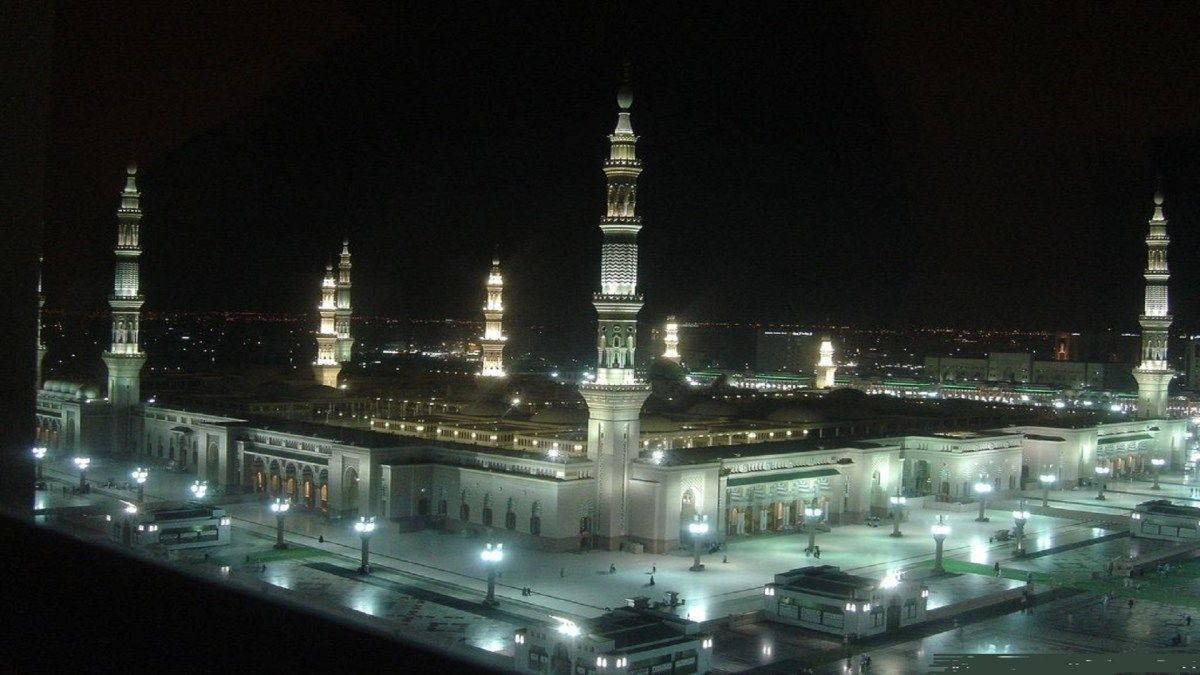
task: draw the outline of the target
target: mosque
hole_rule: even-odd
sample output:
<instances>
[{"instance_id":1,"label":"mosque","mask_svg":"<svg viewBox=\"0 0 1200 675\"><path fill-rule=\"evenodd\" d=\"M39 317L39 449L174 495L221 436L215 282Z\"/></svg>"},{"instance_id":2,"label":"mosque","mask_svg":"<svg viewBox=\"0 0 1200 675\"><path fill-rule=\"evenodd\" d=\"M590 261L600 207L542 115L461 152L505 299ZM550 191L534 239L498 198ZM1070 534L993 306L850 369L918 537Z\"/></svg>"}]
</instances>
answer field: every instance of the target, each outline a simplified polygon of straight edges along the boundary
<instances>
[{"instance_id":1,"label":"mosque","mask_svg":"<svg viewBox=\"0 0 1200 675\"><path fill-rule=\"evenodd\" d=\"M675 417L643 413L653 388L635 367L639 351L652 348L638 341L637 318L644 299L638 284L637 186L642 167L631 117L633 94L626 83L617 94L617 119L603 167L607 185L598 289L592 297L597 316L595 378L577 387L587 410L546 409L525 420L506 420L494 411L443 402L439 408L363 407L351 425L299 419L267 401L231 410L189 401L159 401L141 394L141 374L147 358L139 337L143 295L139 283L141 209L136 167L129 166L120 199L110 348L101 355L109 373L106 387L42 379L43 344L39 316L37 438L61 456L110 453L171 464L225 491L288 497L296 506L337 518L371 514L405 528L492 530L517 544L561 550L587 548L667 551L689 542L688 523L706 517L715 541L797 529L807 507L817 506L823 526L833 527L886 511L891 495L906 494L910 508L931 499L971 500L975 483L986 482L1000 495L1017 490L1039 473L1053 472L1064 485L1088 482L1096 466L1109 465L1119 474L1137 470L1153 456L1179 467L1184 463L1186 420L1165 418L1168 382L1167 226L1159 193L1149 228L1141 364L1134 372L1139 391L1137 419L1114 421L1038 421L1017 425L900 410L885 410L859 392L836 387L833 341L823 338L814 371L813 404L854 413L820 417L789 407L749 415L717 396L697 403ZM313 380L326 392L346 387L343 366L352 359L350 241L343 241L338 265L328 265L320 285ZM503 277L498 256L486 278L480 383L504 382ZM665 324L663 361L679 366L681 350L675 317Z\"/></svg>"}]
</instances>

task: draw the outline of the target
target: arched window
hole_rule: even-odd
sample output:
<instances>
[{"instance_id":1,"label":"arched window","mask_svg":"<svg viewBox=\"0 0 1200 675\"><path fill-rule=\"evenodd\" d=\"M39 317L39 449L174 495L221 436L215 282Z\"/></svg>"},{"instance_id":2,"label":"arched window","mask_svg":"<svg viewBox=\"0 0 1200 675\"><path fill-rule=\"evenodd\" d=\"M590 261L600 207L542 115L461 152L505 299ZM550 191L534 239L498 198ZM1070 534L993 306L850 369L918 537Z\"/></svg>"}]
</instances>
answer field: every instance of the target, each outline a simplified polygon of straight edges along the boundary
<instances>
[{"instance_id":1,"label":"arched window","mask_svg":"<svg viewBox=\"0 0 1200 675\"><path fill-rule=\"evenodd\" d=\"M437 511L437 515L442 516L446 516L448 513L448 505L446 499L442 499L438 501Z\"/></svg>"},{"instance_id":2,"label":"arched window","mask_svg":"<svg viewBox=\"0 0 1200 675\"><path fill-rule=\"evenodd\" d=\"M430 502L427 497L423 497L418 500L418 515L423 516L428 516L430 512Z\"/></svg>"},{"instance_id":3,"label":"arched window","mask_svg":"<svg viewBox=\"0 0 1200 675\"><path fill-rule=\"evenodd\" d=\"M530 518L530 533L535 536L540 536L540 517L535 515Z\"/></svg>"},{"instance_id":4,"label":"arched window","mask_svg":"<svg viewBox=\"0 0 1200 675\"><path fill-rule=\"evenodd\" d=\"M510 530L515 530L517 521L516 514L511 510L506 513L505 524L506 528Z\"/></svg>"},{"instance_id":5,"label":"arched window","mask_svg":"<svg viewBox=\"0 0 1200 675\"><path fill-rule=\"evenodd\" d=\"M460 511L460 520L464 522L469 522L470 518L470 506L465 502L461 504Z\"/></svg>"},{"instance_id":6,"label":"arched window","mask_svg":"<svg viewBox=\"0 0 1200 675\"><path fill-rule=\"evenodd\" d=\"M492 510L490 506L483 508L482 513L482 523L488 526L492 525L493 518L493 514Z\"/></svg>"}]
</instances>

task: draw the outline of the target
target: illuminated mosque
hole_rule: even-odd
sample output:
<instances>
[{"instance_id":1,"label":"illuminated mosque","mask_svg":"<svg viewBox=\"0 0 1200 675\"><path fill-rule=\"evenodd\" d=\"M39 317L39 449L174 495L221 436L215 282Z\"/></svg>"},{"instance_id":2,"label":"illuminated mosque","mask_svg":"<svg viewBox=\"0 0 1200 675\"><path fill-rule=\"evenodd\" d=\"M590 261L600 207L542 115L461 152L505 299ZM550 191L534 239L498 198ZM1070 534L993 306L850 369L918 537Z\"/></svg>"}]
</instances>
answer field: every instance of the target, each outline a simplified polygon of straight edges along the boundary
<instances>
[{"instance_id":1,"label":"illuminated mosque","mask_svg":"<svg viewBox=\"0 0 1200 675\"><path fill-rule=\"evenodd\" d=\"M957 418L871 408L864 393L836 387L834 341L822 339L810 397L827 405L869 410L866 414L824 416L792 404L749 419L721 397L702 400L674 418L642 410L654 387L635 366L639 350L658 351L639 340L638 315L644 301L638 275L638 179L642 171L632 119L633 95L627 83L618 90L616 118L603 168L607 184L598 287L592 298L597 317L595 377L578 386L587 412L548 408L525 420L510 420L461 404L357 407L356 424L319 423L262 405L237 410L144 397L140 385L146 358L139 335L144 294L139 282L141 212L136 167L128 167L117 216L111 345L102 355L109 376L105 387L40 378L45 346L38 334L38 438L61 456L101 452L172 463L226 492L253 492L289 498L297 506L337 518L371 514L405 528L491 530L518 544L564 550L587 548L668 551L688 541L688 522L706 516L716 540L798 529L806 506L819 506L824 526L832 527L886 511L890 495L906 494L912 507L922 499L971 498L973 484L986 481L1002 496L1049 469L1065 484L1084 483L1098 465L1110 465L1119 475L1155 456L1182 465L1186 420L1164 418L1168 381L1167 223L1158 194L1149 230L1141 363L1134 373L1139 389L1139 415L1133 420L990 427L976 419L966 431ZM338 262L327 266L319 287L314 378L322 389L340 393L353 352L350 248L344 240ZM502 271L497 256L486 278L479 382L502 383L513 375L506 370ZM678 367L684 352L675 317L666 321L660 360Z\"/></svg>"}]
</instances>

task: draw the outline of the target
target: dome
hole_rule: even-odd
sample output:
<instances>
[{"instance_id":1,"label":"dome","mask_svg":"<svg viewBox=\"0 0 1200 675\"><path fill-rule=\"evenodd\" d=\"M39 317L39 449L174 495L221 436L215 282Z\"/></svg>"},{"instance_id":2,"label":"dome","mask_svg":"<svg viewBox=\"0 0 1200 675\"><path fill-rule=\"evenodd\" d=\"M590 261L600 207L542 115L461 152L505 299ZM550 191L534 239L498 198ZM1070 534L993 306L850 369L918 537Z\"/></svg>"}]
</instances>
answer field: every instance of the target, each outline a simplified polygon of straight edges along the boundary
<instances>
[{"instance_id":1,"label":"dome","mask_svg":"<svg viewBox=\"0 0 1200 675\"><path fill-rule=\"evenodd\" d=\"M774 422L793 423L817 423L826 421L826 416L824 412L812 408L800 407L786 407L775 410L768 415L767 419Z\"/></svg>"},{"instance_id":2,"label":"dome","mask_svg":"<svg viewBox=\"0 0 1200 675\"><path fill-rule=\"evenodd\" d=\"M732 417L737 415L737 409L732 405L727 402L711 399L709 400L701 401L693 405L687 410L686 415L690 417L702 418L707 417Z\"/></svg>"},{"instance_id":3,"label":"dome","mask_svg":"<svg viewBox=\"0 0 1200 675\"><path fill-rule=\"evenodd\" d=\"M631 89L628 84L622 84L618 92L617 100L619 107L623 110L629 110L632 104L633 97Z\"/></svg>"},{"instance_id":4,"label":"dome","mask_svg":"<svg viewBox=\"0 0 1200 675\"><path fill-rule=\"evenodd\" d=\"M586 410L570 407L551 406L542 409L533 415L529 421L533 423L569 426L582 426L587 424L588 414Z\"/></svg>"},{"instance_id":5,"label":"dome","mask_svg":"<svg viewBox=\"0 0 1200 675\"><path fill-rule=\"evenodd\" d=\"M651 433L666 433L678 431L680 427L678 423L668 418L657 415L645 415L640 418L640 431Z\"/></svg>"},{"instance_id":6,"label":"dome","mask_svg":"<svg viewBox=\"0 0 1200 675\"><path fill-rule=\"evenodd\" d=\"M498 418L504 416L508 408L505 404L496 401L482 400L478 400L469 404L463 408L462 413L470 416Z\"/></svg>"}]
</instances>

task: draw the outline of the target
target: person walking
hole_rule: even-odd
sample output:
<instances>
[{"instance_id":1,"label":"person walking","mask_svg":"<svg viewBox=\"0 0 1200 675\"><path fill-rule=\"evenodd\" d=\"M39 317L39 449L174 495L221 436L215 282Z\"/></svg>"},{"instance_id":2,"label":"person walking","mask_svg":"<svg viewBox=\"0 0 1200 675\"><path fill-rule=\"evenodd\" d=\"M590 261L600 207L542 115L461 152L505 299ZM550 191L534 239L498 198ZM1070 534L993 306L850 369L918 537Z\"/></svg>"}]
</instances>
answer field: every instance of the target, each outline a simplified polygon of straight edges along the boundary
<instances>
[{"instance_id":1,"label":"person walking","mask_svg":"<svg viewBox=\"0 0 1200 675\"><path fill-rule=\"evenodd\" d=\"M653 574L650 577L649 584L650 586L654 586L655 584L655 582Z\"/></svg>"},{"instance_id":2,"label":"person walking","mask_svg":"<svg viewBox=\"0 0 1200 675\"><path fill-rule=\"evenodd\" d=\"M996 561L994 564L994 573L996 577L1001 577L1001 569L1000 562Z\"/></svg>"},{"instance_id":3,"label":"person walking","mask_svg":"<svg viewBox=\"0 0 1200 675\"><path fill-rule=\"evenodd\" d=\"M615 565L615 563L610 563L609 573L611 574L615 574L616 570Z\"/></svg>"},{"instance_id":4,"label":"person walking","mask_svg":"<svg viewBox=\"0 0 1200 675\"><path fill-rule=\"evenodd\" d=\"M1192 624L1192 617L1188 614L1185 618L1185 624L1190 627Z\"/></svg>"},{"instance_id":5,"label":"person walking","mask_svg":"<svg viewBox=\"0 0 1200 675\"><path fill-rule=\"evenodd\" d=\"M323 534L319 534L318 538L318 542L320 543L324 543L324 541Z\"/></svg>"},{"instance_id":6,"label":"person walking","mask_svg":"<svg viewBox=\"0 0 1200 675\"><path fill-rule=\"evenodd\" d=\"M1129 598L1127 602L1128 607L1130 611L1131 611L1134 605L1134 600L1133 598Z\"/></svg>"},{"instance_id":7,"label":"person walking","mask_svg":"<svg viewBox=\"0 0 1200 675\"><path fill-rule=\"evenodd\" d=\"M652 565L651 574L652 576L655 572L656 574L656 565Z\"/></svg>"}]
</instances>

